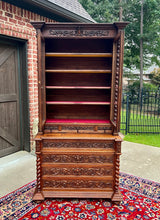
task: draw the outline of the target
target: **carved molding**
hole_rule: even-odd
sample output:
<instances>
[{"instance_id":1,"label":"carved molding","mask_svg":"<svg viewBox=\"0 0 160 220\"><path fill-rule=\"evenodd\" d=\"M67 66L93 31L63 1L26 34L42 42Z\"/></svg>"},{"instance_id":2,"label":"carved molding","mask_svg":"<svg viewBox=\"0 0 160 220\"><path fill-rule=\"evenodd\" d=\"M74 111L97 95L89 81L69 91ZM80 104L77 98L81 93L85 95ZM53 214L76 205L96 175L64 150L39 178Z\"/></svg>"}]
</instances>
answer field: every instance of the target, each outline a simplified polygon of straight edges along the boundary
<instances>
[{"instance_id":1,"label":"carved molding","mask_svg":"<svg viewBox=\"0 0 160 220\"><path fill-rule=\"evenodd\" d=\"M91 168L85 168L81 167L75 168L76 167L70 168L61 168L53 167L55 168L50 168L46 167L48 168L43 168L42 170L42 174L45 175L69 175L80 176L80 175L87 176L104 176L111 175L113 174L113 170L111 167L110 169L104 168L95 168L97 167Z\"/></svg>"},{"instance_id":2,"label":"carved molding","mask_svg":"<svg viewBox=\"0 0 160 220\"><path fill-rule=\"evenodd\" d=\"M68 155L62 154L64 155L43 155L42 160L44 162L63 163L113 163L113 155L72 155L66 154Z\"/></svg>"},{"instance_id":3,"label":"carved molding","mask_svg":"<svg viewBox=\"0 0 160 220\"><path fill-rule=\"evenodd\" d=\"M43 147L46 148L112 148L113 150L114 146L114 145L113 141L112 143L104 142L56 142L52 141L52 142L47 141L43 141Z\"/></svg>"},{"instance_id":4,"label":"carved molding","mask_svg":"<svg viewBox=\"0 0 160 220\"><path fill-rule=\"evenodd\" d=\"M116 144L116 153L121 153L121 141L117 141Z\"/></svg>"},{"instance_id":5,"label":"carved molding","mask_svg":"<svg viewBox=\"0 0 160 220\"><path fill-rule=\"evenodd\" d=\"M37 140L36 143L36 151L39 152L41 151L41 141Z\"/></svg>"},{"instance_id":6,"label":"carved molding","mask_svg":"<svg viewBox=\"0 0 160 220\"><path fill-rule=\"evenodd\" d=\"M121 38L119 38L117 42L117 52L116 67L115 82L115 93L114 108L114 124L115 122L117 126L117 122L118 106L118 98L119 86L119 82L120 66L120 46Z\"/></svg>"},{"instance_id":7,"label":"carved molding","mask_svg":"<svg viewBox=\"0 0 160 220\"><path fill-rule=\"evenodd\" d=\"M110 182L97 181L83 180L49 180L51 181L47 180L44 180L43 183L43 187L60 188L105 188L109 187L110 188L112 187L112 183Z\"/></svg>"},{"instance_id":8,"label":"carved molding","mask_svg":"<svg viewBox=\"0 0 160 220\"><path fill-rule=\"evenodd\" d=\"M49 31L49 35L53 36L54 37L105 37L110 35L110 31L108 30L84 30L82 27L78 26L75 29L71 30L60 30L50 29Z\"/></svg>"},{"instance_id":9,"label":"carved molding","mask_svg":"<svg viewBox=\"0 0 160 220\"><path fill-rule=\"evenodd\" d=\"M61 129L61 131L66 130L78 130L76 131L81 130L94 130L94 126L62 126ZM53 126L45 125L45 129L56 130L57 131L58 130L58 126ZM104 127L99 126L98 125L97 130L111 130L112 128L111 127L103 126Z\"/></svg>"}]
</instances>

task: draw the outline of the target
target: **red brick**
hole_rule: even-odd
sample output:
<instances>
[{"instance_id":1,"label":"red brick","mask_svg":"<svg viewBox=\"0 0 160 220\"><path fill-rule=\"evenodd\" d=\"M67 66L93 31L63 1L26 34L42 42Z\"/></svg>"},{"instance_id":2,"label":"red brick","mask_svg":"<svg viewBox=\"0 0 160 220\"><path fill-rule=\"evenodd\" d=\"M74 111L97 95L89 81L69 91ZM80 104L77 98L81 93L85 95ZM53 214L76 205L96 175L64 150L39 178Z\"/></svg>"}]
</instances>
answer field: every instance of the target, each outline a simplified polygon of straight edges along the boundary
<instances>
[{"instance_id":1,"label":"red brick","mask_svg":"<svg viewBox=\"0 0 160 220\"><path fill-rule=\"evenodd\" d=\"M5 24L0 24L1 29L2 28L5 28Z\"/></svg>"},{"instance_id":2,"label":"red brick","mask_svg":"<svg viewBox=\"0 0 160 220\"><path fill-rule=\"evenodd\" d=\"M15 24L17 24L17 20L15 19L9 18L9 22L11 22Z\"/></svg>"},{"instance_id":3,"label":"red brick","mask_svg":"<svg viewBox=\"0 0 160 220\"><path fill-rule=\"evenodd\" d=\"M13 31L17 31L17 27L13 26L12 25L12 29Z\"/></svg>"},{"instance_id":4,"label":"red brick","mask_svg":"<svg viewBox=\"0 0 160 220\"><path fill-rule=\"evenodd\" d=\"M23 17L26 18L27 16L27 10L24 10Z\"/></svg>"},{"instance_id":5,"label":"red brick","mask_svg":"<svg viewBox=\"0 0 160 220\"><path fill-rule=\"evenodd\" d=\"M15 15L15 19L21 21L22 19L23 18L19 15L20 16Z\"/></svg>"},{"instance_id":6,"label":"red brick","mask_svg":"<svg viewBox=\"0 0 160 220\"><path fill-rule=\"evenodd\" d=\"M13 15L11 13L5 12L5 16L12 18L13 18Z\"/></svg>"},{"instance_id":7,"label":"red brick","mask_svg":"<svg viewBox=\"0 0 160 220\"><path fill-rule=\"evenodd\" d=\"M26 26L30 28L33 28L33 26L29 23L28 22Z\"/></svg>"},{"instance_id":8,"label":"red brick","mask_svg":"<svg viewBox=\"0 0 160 220\"><path fill-rule=\"evenodd\" d=\"M0 16L0 20L7 21L8 21L8 18L6 17Z\"/></svg>"},{"instance_id":9,"label":"red brick","mask_svg":"<svg viewBox=\"0 0 160 220\"><path fill-rule=\"evenodd\" d=\"M21 11L22 9L17 7L17 15L21 16Z\"/></svg>"},{"instance_id":10,"label":"red brick","mask_svg":"<svg viewBox=\"0 0 160 220\"><path fill-rule=\"evenodd\" d=\"M6 3L2 1L2 9L5 10L6 10Z\"/></svg>"},{"instance_id":11,"label":"red brick","mask_svg":"<svg viewBox=\"0 0 160 220\"><path fill-rule=\"evenodd\" d=\"M17 11L17 7L13 5L12 6L12 10L15 15Z\"/></svg>"},{"instance_id":12,"label":"red brick","mask_svg":"<svg viewBox=\"0 0 160 220\"><path fill-rule=\"evenodd\" d=\"M4 34L4 29L0 29L0 33L3 34Z\"/></svg>"},{"instance_id":13,"label":"red brick","mask_svg":"<svg viewBox=\"0 0 160 220\"><path fill-rule=\"evenodd\" d=\"M12 13L13 12L12 7L12 5L8 3L6 3L6 10L7 12L11 12Z\"/></svg>"},{"instance_id":14,"label":"red brick","mask_svg":"<svg viewBox=\"0 0 160 220\"><path fill-rule=\"evenodd\" d=\"M23 25L24 27L25 23L26 22L19 21L18 22L19 25Z\"/></svg>"},{"instance_id":15,"label":"red brick","mask_svg":"<svg viewBox=\"0 0 160 220\"><path fill-rule=\"evenodd\" d=\"M35 19L34 18L34 13L32 12L31 11L30 16L31 20Z\"/></svg>"},{"instance_id":16,"label":"red brick","mask_svg":"<svg viewBox=\"0 0 160 220\"><path fill-rule=\"evenodd\" d=\"M0 17L1 21L0 28L1 26L0 33L21 38L28 39L28 52L27 50L28 56L28 75L29 97L30 121L31 127L30 125L31 140L30 138L31 146L32 146L34 142L33 141L33 121L38 118L38 82L37 61L37 43L36 32L35 30L30 23L30 22L29 18L33 20L43 20L50 21L50 19L46 18L35 13L28 12L28 11L9 4L3 3L5 2L0 1L0 8L4 7L3 8L3 12L1 9L0 12ZM5 16L1 15L5 14ZM18 25L13 25L16 24ZM2 29L5 28L4 30Z\"/></svg>"}]
</instances>

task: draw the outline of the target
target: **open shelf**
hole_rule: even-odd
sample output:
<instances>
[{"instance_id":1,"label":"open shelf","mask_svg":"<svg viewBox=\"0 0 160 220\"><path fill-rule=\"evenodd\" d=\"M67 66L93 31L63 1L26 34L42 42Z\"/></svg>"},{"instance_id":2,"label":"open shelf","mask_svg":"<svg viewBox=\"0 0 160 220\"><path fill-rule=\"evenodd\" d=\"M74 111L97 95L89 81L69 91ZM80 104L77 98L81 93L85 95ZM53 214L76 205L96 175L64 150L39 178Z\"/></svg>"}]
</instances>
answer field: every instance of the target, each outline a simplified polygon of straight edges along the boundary
<instances>
[{"instance_id":1,"label":"open shelf","mask_svg":"<svg viewBox=\"0 0 160 220\"><path fill-rule=\"evenodd\" d=\"M113 55L112 40L74 40L69 39L65 40L53 39L55 40L46 39L45 58L45 68L46 77L45 91L46 97L46 123L99 123L106 124L110 123L109 119L110 119L111 90L112 72L112 61Z\"/></svg>"},{"instance_id":2,"label":"open shelf","mask_svg":"<svg viewBox=\"0 0 160 220\"><path fill-rule=\"evenodd\" d=\"M45 56L48 57L112 57L112 53L46 53Z\"/></svg>"},{"instance_id":3,"label":"open shelf","mask_svg":"<svg viewBox=\"0 0 160 220\"><path fill-rule=\"evenodd\" d=\"M47 101L46 104L49 105L58 105L56 104L61 105L110 105L110 102L90 102L76 101L78 102L72 101Z\"/></svg>"},{"instance_id":4,"label":"open shelf","mask_svg":"<svg viewBox=\"0 0 160 220\"><path fill-rule=\"evenodd\" d=\"M106 87L102 87L90 86L46 86L46 89L111 89L111 87L110 86Z\"/></svg>"},{"instance_id":5,"label":"open shelf","mask_svg":"<svg viewBox=\"0 0 160 220\"><path fill-rule=\"evenodd\" d=\"M49 53L49 52L52 53L112 53L113 49L113 39L73 39L61 39L55 38L57 39L47 39L45 40L46 52Z\"/></svg>"},{"instance_id":6,"label":"open shelf","mask_svg":"<svg viewBox=\"0 0 160 220\"><path fill-rule=\"evenodd\" d=\"M46 73L46 86L51 86L74 87L111 87L111 78L112 78L111 74L97 73L92 74L92 73L71 73L67 74L62 72L59 72L57 75L57 72L53 72L55 73Z\"/></svg>"},{"instance_id":7,"label":"open shelf","mask_svg":"<svg viewBox=\"0 0 160 220\"><path fill-rule=\"evenodd\" d=\"M46 69L45 72L48 73L94 73L92 74L97 73L112 73L112 72L111 68L110 70L102 70L88 69L83 70L85 69Z\"/></svg>"}]
</instances>

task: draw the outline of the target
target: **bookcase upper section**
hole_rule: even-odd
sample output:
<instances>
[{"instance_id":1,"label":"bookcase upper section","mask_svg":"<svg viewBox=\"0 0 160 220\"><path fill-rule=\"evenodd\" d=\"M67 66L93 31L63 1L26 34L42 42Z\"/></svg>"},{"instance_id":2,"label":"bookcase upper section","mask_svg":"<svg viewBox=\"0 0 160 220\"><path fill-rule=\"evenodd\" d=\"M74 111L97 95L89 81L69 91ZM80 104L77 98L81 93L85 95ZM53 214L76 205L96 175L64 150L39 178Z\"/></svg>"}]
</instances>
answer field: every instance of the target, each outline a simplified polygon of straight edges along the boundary
<instances>
[{"instance_id":1,"label":"bookcase upper section","mask_svg":"<svg viewBox=\"0 0 160 220\"><path fill-rule=\"evenodd\" d=\"M128 22L118 22L111 24L93 24L71 23L56 23L32 22L32 25L37 29L38 49L39 95L39 132L43 132L47 130L53 132L55 128L61 131L62 127L66 127L67 130L71 130L70 123L73 127L78 125L81 131L83 126L84 131L92 129L98 132L98 129L108 133L118 134L120 123L121 92L122 88L121 84L123 69L123 56L124 34L124 29Z\"/></svg>"}]
</instances>

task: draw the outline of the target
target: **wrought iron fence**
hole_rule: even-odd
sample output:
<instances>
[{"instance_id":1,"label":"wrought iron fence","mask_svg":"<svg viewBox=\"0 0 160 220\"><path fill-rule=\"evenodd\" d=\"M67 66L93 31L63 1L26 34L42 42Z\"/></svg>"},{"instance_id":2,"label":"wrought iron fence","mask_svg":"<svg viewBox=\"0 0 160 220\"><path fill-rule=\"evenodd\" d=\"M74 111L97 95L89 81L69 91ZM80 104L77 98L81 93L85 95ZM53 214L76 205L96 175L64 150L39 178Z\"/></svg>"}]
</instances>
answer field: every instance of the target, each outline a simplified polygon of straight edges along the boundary
<instances>
[{"instance_id":1,"label":"wrought iron fence","mask_svg":"<svg viewBox=\"0 0 160 220\"><path fill-rule=\"evenodd\" d=\"M149 90L151 91L143 91L140 93L139 91L135 91L131 93L129 93L123 92L122 97L121 119L121 131L123 134L132 133L160 133L160 90L153 91Z\"/></svg>"}]
</instances>

